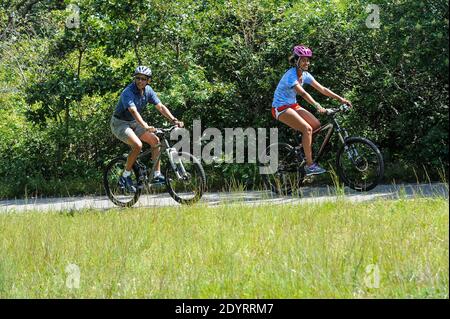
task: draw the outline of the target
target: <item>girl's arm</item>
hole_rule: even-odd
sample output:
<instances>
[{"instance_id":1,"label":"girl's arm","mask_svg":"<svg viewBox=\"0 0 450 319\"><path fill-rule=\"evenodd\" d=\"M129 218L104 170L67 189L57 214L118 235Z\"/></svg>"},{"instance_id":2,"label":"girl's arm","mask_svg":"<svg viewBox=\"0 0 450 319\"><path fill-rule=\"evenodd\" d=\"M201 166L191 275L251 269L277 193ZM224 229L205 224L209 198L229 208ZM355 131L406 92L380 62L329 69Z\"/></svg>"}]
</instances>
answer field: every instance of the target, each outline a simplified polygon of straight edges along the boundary
<instances>
[{"instance_id":1,"label":"girl's arm","mask_svg":"<svg viewBox=\"0 0 450 319\"><path fill-rule=\"evenodd\" d=\"M321 113L325 113L326 111L326 109L322 107L319 103L314 100L310 94L306 92L300 84L296 84L295 86L295 90L298 95L299 95L304 99L310 104L317 108L317 110Z\"/></svg>"},{"instance_id":2,"label":"girl's arm","mask_svg":"<svg viewBox=\"0 0 450 319\"><path fill-rule=\"evenodd\" d=\"M326 96L330 97L339 101L340 103L350 105L348 106L352 106L350 101L336 94L329 89L323 86L314 79L311 84L311 86L317 90L317 91Z\"/></svg>"}]
</instances>

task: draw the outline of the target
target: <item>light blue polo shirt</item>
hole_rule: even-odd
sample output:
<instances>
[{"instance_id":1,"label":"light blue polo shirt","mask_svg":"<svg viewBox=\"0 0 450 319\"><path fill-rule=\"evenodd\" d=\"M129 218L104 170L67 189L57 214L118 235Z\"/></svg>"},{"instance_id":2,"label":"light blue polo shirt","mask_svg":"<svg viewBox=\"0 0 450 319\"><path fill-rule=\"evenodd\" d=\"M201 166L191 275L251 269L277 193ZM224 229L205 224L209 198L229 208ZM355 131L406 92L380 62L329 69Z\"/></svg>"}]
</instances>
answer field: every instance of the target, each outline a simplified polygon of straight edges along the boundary
<instances>
[{"instance_id":1,"label":"light blue polo shirt","mask_svg":"<svg viewBox=\"0 0 450 319\"><path fill-rule=\"evenodd\" d=\"M297 76L296 68L292 67L284 74L279 83L274 93L274 97L272 105L273 108L278 107L285 105L293 104L297 103L296 94L297 96L294 86L299 83ZM305 83L309 85L313 82L314 78L309 72L303 71L302 76L302 81L301 86L303 87Z\"/></svg>"},{"instance_id":2,"label":"light blue polo shirt","mask_svg":"<svg viewBox=\"0 0 450 319\"><path fill-rule=\"evenodd\" d=\"M147 84L143 95L141 95L134 81L122 91L120 96L119 101L115 108L114 115L125 121L130 121L134 120L134 118L129 111L128 108L134 106L135 106L140 114L145 107L149 103L156 105L160 103L160 101L157 95L152 88Z\"/></svg>"}]
</instances>

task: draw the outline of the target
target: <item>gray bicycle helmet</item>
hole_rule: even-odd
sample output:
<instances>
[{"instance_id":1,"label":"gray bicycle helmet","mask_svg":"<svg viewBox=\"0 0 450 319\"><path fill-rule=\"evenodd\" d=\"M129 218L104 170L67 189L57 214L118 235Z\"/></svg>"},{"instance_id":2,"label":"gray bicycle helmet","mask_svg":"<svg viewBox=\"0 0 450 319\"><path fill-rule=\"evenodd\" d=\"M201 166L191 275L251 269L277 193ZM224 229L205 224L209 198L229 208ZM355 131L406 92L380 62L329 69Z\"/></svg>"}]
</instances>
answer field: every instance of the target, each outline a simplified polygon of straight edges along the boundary
<instances>
[{"instance_id":1,"label":"gray bicycle helmet","mask_svg":"<svg viewBox=\"0 0 450 319\"><path fill-rule=\"evenodd\" d=\"M151 69L146 66L138 66L135 70L135 71L133 75L134 76L138 74L142 74L148 77L151 77L152 74Z\"/></svg>"}]
</instances>

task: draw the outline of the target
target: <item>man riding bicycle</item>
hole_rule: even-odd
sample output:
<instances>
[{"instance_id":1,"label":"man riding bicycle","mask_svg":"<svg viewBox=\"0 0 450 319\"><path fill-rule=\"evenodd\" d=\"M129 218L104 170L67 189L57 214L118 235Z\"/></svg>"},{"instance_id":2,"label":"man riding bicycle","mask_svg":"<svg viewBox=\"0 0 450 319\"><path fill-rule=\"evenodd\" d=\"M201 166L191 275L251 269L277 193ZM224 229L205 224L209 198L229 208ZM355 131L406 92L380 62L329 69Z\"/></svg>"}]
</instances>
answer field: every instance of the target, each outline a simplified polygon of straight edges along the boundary
<instances>
[{"instance_id":1,"label":"man riding bicycle","mask_svg":"<svg viewBox=\"0 0 450 319\"><path fill-rule=\"evenodd\" d=\"M328 112L304 90L303 85L308 84L324 95L336 99L341 103L351 106L351 102L343 98L319 84L309 72L307 72L310 64L310 58L312 58L312 50L303 45L298 45L293 48L293 53L289 60L293 67L286 72L281 79L275 91L272 106L272 114L275 119L302 133L302 145L305 153L306 161L305 171L307 175L313 175L325 173L327 171L312 161L312 133L316 130L320 128L320 122L316 117L297 103L296 96L297 94L304 98L308 103L316 107L320 114Z\"/></svg>"},{"instance_id":2,"label":"man riding bicycle","mask_svg":"<svg viewBox=\"0 0 450 319\"><path fill-rule=\"evenodd\" d=\"M183 127L183 122L175 118L166 106L162 104L154 90L149 85L152 74L150 68L143 66L138 66L133 75L135 80L127 86L122 92L110 122L110 126L114 136L131 147L131 151L128 156L125 168L119 182L119 186L124 188L131 192L136 192L136 189L131 178L131 170L143 146L142 141L148 143L152 148L152 160L158 159L159 154L159 149L157 146L159 142L159 138L154 134L156 130L153 126L149 126L143 119L141 115L148 103L154 104L159 112L171 122L178 127ZM155 183L161 183L166 180L160 171L160 162L158 161L153 177Z\"/></svg>"}]
</instances>

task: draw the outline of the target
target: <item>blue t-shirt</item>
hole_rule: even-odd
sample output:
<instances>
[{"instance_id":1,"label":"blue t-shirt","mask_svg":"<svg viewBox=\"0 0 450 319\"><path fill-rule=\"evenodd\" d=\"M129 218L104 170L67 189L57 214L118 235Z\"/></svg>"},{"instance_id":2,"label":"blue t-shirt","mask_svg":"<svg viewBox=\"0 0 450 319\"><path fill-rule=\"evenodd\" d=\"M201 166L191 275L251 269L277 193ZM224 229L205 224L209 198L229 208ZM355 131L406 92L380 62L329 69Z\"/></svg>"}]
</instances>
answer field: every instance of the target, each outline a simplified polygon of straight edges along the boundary
<instances>
[{"instance_id":1,"label":"blue t-shirt","mask_svg":"<svg viewBox=\"0 0 450 319\"><path fill-rule=\"evenodd\" d=\"M284 105L293 104L297 103L296 96L296 92L294 86L299 83L298 80L296 68L292 67L284 74L279 83L275 91L273 100L272 107L279 107ZM309 72L303 71L302 76L302 81L301 86L303 87L304 83L309 85L313 82L314 78Z\"/></svg>"},{"instance_id":2,"label":"blue t-shirt","mask_svg":"<svg viewBox=\"0 0 450 319\"><path fill-rule=\"evenodd\" d=\"M122 92L120 96L118 104L116 106L114 113L116 116L123 120L130 121L134 120L134 118L129 111L128 108L134 106L135 106L140 114L145 107L150 103L156 105L160 103L160 101L153 89L148 85L146 85L143 96L141 95L134 81L126 87Z\"/></svg>"}]
</instances>

